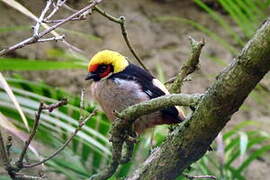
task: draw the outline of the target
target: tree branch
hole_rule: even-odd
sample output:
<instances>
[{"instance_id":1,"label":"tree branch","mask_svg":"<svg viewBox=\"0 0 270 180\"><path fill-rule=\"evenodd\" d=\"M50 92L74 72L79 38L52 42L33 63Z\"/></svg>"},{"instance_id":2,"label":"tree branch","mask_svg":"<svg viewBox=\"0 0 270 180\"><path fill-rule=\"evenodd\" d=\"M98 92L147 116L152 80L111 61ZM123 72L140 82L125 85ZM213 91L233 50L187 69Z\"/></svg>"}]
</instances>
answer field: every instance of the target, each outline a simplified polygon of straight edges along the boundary
<instances>
[{"instance_id":1,"label":"tree branch","mask_svg":"<svg viewBox=\"0 0 270 180\"><path fill-rule=\"evenodd\" d=\"M172 81L172 84L169 89L171 91L169 92L177 93L181 93L181 88L185 79L188 75L192 73L196 70L199 63L199 59L201 52L202 49L205 44L204 40L200 41L196 41L191 37L189 37L191 45L192 51L190 56L188 60L182 65L178 74Z\"/></svg>"},{"instance_id":2,"label":"tree branch","mask_svg":"<svg viewBox=\"0 0 270 180\"><path fill-rule=\"evenodd\" d=\"M32 168L36 166L40 165L55 157L57 155L63 150L65 149L65 148L77 134L89 119L90 119L96 114L96 110L94 110L89 116L80 122L78 126L73 133L66 141L61 147L52 154L46 158L38 162L31 164L25 164L24 163L23 168Z\"/></svg>"},{"instance_id":3,"label":"tree branch","mask_svg":"<svg viewBox=\"0 0 270 180\"><path fill-rule=\"evenodd\" d=\"M44 103L41 102L39 107L38 110L38 111L35 116L35 119L31 134L30 134L29 138L25 141L25 145L20 155L19 159L16 164L19 167L17 168L22 168L23 166L23 161L29 146L31 142L37 131L39 124L41 114L43 109Z\"/></svg>"},{"instance_id":4,"label":"tree branch","mask_svg":"<svg viewBox=\"0 0 270 180\"><path fill-rule=\"evenodd\" d=\"M37 42L42 42L55 41L64 40L65 36L64 35L60 35L62 36L48 38L45 38L37 40Z\"/></svg>"},{"instance_id":5,"label":"tree branch","mask_svg":"<svg viewBox=\"0 0 270 180\"><path fill-rule=\"evenodd\" d=\"M167 180L174 179L183 172L183 170L203 156L214 139L230 119L231 115L237 111L248 95L255 87L256 85L270 69L270 19L268 19L256 33L252 39L248 42L239 55L230 66L229 66L219 75L214 83L206 92L199 102L191 117L178 127L174 131L160 147L156 149L138 169L131 176L127 178L128 180L147 179L154 179Z\"/></svg>"},{"instance_id":6,"label":"tree branch","mask_svg":"<svg viewBox=\"0 0 270 180\"><path fill-rule=\"evenodd\" d=\"M52 3L52 0L48 0L46 5L42 12L41 13L41 14L38 20L37 21L37 22L33 29L33 36L36 37L34 36L38 37L39 31L40 26L45 17L46 14L50 7Z\"/></svg>"},{"instance_id":7,"label":"tree branch","mask_svg":"<svg viewBox=\"0 0 270 180\"><path fill-rule=\"evenodd\" d=\"M195 106L200 98L202 97L202 94L188 95L190 94L169 94L171 95L167 95L156 98L131 106L127 108L120 113L115 114L121 119L124 119L128 121L132 121L143 115L151 113L167 107L174 106Z\"/></svg>"},{"instance_id":8,"label":"tree branch","mask_svg":"<svg viewBox=\"0 0 270 180\"><path fill-rule=\"evenodd\" d=\"M11 168L9 156L8 156L6 148L3 137L1 132L1 128L0 131L0 158L3 162L3 164L6 170L9 171Z\"/></svg>"},{"instance_id":9,"label":"tree branch","mask_svg":"<svg viewBox=\"0 0 270 180\"><path fill-rule=\"evenodd\" d=\"M57 4L53 3L54 7L53 11L43 20L49 20L60 8L62 6L66 3L67 0L57 0L57 3L55 3Z\"/></svg>"},{"instance_id":10,"label":"tree branch","mask_svg":"<svg viewBox=\"0 0 270 180\"><path fill-rule=\"evenodd\" d=\"M46 35L60 26L78 17L86 12L87 12L93 8L103 0L92 0L87 6L76 12L71 15L70 16L55 24L49 28L37 34L36 35L36 30L33 36L22 41L12 46L7 48L0 51L0 56L4 55L17 49L24 47L24 46L38 42L38 40ZM40 26L37 24L40 24L38 21L35 29L38 29L37 27ZM67 43L66 41L65 45ZM47 5L45 8L46 9ZM44 9L43 12L45 11ZM42 14L43 16L43 13Z\"/></svg>"}]
</instances>

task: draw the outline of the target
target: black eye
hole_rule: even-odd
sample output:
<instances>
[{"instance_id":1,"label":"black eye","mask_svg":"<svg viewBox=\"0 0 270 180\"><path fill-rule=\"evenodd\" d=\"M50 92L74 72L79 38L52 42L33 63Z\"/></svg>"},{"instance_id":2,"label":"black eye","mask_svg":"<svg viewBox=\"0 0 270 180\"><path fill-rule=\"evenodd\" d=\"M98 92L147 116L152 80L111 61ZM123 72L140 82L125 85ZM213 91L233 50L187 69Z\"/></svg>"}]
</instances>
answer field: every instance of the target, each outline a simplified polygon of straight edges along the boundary
<instances>
[{"instance_id":1,"label":"black eye","mask_svg":"<svg viewBox=\"0 0 270 180\"><path fill-rule=\"evenodd\" d=\"M107 70L108 66L106 65L100 65L98 69L99 69L100 72L103 72Z\"/></svg>"}]
</instances>

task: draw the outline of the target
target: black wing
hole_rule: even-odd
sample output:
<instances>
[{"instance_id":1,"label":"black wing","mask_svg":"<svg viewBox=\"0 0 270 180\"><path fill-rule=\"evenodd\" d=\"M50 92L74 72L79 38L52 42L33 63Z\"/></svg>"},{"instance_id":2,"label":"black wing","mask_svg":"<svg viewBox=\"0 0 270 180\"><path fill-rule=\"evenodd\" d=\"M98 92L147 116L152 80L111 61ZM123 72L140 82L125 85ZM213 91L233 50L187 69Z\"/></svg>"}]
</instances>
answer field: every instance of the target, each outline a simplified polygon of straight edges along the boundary
<instances>
[{"instance_id":1,"label":"black wing","mask_svg":"<svg viewBox=\"0 0 270 180\"><path fill-rule=\"evenodd\" d=\"M109 77L113 79L116 78L117 78L135 81L139 84L141 85L142 89L149 97L151 99L159 97L165 95L165 92L164 92L158 87L153 84L153 81L154 77L148 72L134 64L129 64L125 70L119 73L116 73ZM173 106L161 110L162 114L165 116L169 116L170 118L171 119L175 121L171 123L177 123L182 121L179 116L179 113L177 109Z\"/></svg>"}]
</instances>

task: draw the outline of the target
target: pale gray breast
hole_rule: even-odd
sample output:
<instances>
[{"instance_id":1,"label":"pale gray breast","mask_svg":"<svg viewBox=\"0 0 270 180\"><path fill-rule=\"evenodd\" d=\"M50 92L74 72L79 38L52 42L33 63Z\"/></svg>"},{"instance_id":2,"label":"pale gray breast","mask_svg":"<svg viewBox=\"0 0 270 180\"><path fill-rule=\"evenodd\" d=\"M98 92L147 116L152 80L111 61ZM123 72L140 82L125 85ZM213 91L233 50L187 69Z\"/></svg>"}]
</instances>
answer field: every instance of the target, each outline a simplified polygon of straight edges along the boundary
<instances>
[{"instance_id":1,"label":"pale gray breast","mask_svg":"<svg viewBox=\"0 0 270 180\"><path fill-rule=\"evenodd\" d=\"M132 81L129 81L121 79L115 78L114 80L110 79L100 80L102 81L97 82L93 82L91 86L91 94L95 99L101 106L104 111L107 115L109 119L113 120L114 119L113 110L119 111L119 112L129 106L132 105L139 103L143 101L149 100L149 97L142 90L140 86L136 83Z\"/></svg>"}]
</instances>

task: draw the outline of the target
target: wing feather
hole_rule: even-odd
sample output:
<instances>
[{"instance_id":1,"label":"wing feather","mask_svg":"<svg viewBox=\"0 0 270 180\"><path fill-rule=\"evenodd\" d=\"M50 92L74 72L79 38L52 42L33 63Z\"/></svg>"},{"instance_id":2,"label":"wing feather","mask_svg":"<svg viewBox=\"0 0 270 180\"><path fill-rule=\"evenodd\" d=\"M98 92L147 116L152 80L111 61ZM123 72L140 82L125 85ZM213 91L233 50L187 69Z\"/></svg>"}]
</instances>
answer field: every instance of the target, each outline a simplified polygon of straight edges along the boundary
<instances>
[{"instance_id":1,"label":"wing feather","mask_svg":"<svg viewBox=\"0 0 270 180\"><path fill-rule=\"evenodd\" d=\"M114 79L115 78L119 78L128 80L135 81L141 86L143 92L144 92L148 95L150 99L156 98L170 93L168 91L165 87L160 81L156 79L149 73L143 69L133 64L129 64L129 66L123 71L122 72L113 74L110 78ZM173 106L160 110L163 116L168 117L174 122L171 123L177 123L182 121L182 120L179 116L179 112L177 108Z\"/></svg>"}]
</instances>

